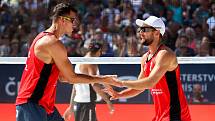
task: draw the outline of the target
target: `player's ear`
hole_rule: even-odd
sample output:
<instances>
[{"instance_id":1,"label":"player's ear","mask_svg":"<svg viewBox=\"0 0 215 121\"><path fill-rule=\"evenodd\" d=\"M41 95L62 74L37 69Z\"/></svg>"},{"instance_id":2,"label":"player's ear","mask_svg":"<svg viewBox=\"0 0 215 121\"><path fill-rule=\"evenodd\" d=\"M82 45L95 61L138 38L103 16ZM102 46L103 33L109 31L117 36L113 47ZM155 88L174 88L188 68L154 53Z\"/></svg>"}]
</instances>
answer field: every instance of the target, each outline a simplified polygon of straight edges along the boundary
<instances>
[{"instance_id":1,"label":"player's ear","mask_svg":"<svg viewBox=\"0 0 215 121\"><path fill-rule=\"evenodd\" d=\"M65 19L62 19L61 17L61 22L64 24L65 23Z\"/></svg>"},{"instance_id":2,"label":"player's ear","mask_svg":"<svg viewBox=\"0 0 215 121\"><path fill-rule=\"evenodd\" d=\"M64 19L60 17L59 19L58 17L58 20L60 24L64 24L65 23L65 19Z\"/></svg>"},{"instance_id":3,"label":"player's ear","mask_svg":"<svg viewBox=\"0 0 215 121\"><path fill-rule=\"evenodd\" d=\"M160 31L158 29L156 32L155 30L155 35L158 36L160 36Z\"/></svg>"}]
</instances>

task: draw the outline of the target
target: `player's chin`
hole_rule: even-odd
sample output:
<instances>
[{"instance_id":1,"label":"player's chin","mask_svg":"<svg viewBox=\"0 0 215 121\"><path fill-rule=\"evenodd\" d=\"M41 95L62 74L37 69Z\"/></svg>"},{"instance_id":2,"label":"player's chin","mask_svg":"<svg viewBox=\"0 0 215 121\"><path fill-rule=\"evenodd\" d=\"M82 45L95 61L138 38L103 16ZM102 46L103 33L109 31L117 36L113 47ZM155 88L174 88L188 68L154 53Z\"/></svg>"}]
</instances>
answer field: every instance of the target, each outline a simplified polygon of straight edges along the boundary
<instances>
[{"instance_id":1,"label":"player's chin","mask_svg":"<svg viewBox=\"0 0 215 121\"><path fill-rule=\"evenodd\" d=\"M71 36L73 31L70 31L65 33L66 34L69 36Z\"/></svg>"},{"instance_id":2,"label":"player's chin","mask_svg":"<svg viewBox=\"0 0 215 121\"><path fill-rule=\"evenodd\" d=\"M71 28L72 31L79 29L77 28L79 27L75 25L74 24Z\"/></svg>"},{"instance_id":3,"label":"player's chin","mask_svg":"<svg viewBox=\"0 0 215 121\"><path fill-rule=\"evenodd\" d=\"M72 33L72 32L77 30L77 27L76 26L72 26L68 33Z\"/></svg>"},{"instance_id":4,"label":"player's chin","mask_svg":"<svg viewBox=\"0 0 215 121\"><path fill-rule=\"evenodd\" d=\"M140 43L143 44L146 40L142 38L141 37Z\"/></svg>"}]
</instances>

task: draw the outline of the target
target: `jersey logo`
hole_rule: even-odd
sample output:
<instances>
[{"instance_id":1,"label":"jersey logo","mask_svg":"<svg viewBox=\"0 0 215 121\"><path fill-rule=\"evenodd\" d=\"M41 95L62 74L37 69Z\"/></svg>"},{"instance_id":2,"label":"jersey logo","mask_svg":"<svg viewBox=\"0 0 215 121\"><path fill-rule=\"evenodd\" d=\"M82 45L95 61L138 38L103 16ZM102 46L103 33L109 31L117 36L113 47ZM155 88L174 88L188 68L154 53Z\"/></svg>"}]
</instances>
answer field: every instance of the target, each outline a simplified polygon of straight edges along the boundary
<instances>
[{"instance_id":1,"label":"jersey logo","mask_svg":"<svg viewBox=\"0 0 215 121\"><path fill-rule=\"evenodd\" d=\"M151 92L152 95L158 95L163 94L163 93L162 89L152 89Z\"/></svg>"}]
</instances>

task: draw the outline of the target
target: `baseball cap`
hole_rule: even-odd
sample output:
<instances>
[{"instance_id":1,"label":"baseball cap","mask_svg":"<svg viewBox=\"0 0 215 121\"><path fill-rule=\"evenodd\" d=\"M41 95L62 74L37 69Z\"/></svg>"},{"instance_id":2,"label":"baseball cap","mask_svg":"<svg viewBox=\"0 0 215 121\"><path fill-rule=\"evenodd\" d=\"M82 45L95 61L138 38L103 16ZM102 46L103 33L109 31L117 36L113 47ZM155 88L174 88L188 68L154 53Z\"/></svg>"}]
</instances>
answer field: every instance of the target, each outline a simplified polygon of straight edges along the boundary
<instances>
[{"instance_id":1,"label":"baseball cap","mask_svg":"<svg viewBox=\"0 0 215 121\"><path fill-rule=\"evenodd\" d=\"M149 16L145 21L140 19L136 19L136 24L140 27L142 27L147 26L147 25L152 27L156 29L157 30L159 30L161 35L163 36L165 32L165 25L161 18L159 18L155 16Z\"/></svg>"},{"instance_id":2,"label":"baseball cap","mask_svg":"<svg viewBox=\"0 0 215 121\"><path fill-rule=\"evenodd\" d=\"M84 43L84 48L88 49L90 51L96 50L94 51L101 49L103 45L102 43L95 40L91 40Z\"/></svg>"},{"instance_id":3,"label":"baseball cap","mask_svg":"<svg viewBox=\"0 0 215 121\"><path fill-rule=\"evenodd\" d=\"M95 31L96 34L98 34L102 33L102 30L99 28L98 27Z\"/></svg>"}]
</instances>

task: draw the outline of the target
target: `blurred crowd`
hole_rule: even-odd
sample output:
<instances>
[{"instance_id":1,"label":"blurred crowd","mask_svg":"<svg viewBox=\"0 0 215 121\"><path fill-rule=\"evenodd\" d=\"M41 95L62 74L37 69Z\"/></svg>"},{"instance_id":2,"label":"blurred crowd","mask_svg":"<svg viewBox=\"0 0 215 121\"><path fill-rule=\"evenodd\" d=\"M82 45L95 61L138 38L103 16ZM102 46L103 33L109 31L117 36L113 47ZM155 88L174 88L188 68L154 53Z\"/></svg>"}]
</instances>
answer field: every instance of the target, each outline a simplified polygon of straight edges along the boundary
<instances>
[{"instance_id":1,"label":"blurred crowd","mask_svg":"<svg viewBox=\"0 0 215 121\"><path fill-rule=\"evenodd\" d=\"M0 11L0 57L27 56L28 49L35 36L42 31L43 31L51 25L50 13L55 5L61 2L71 2L78 11L79 25L72 35L63 35L60 39L65 45L68 51L68 55L72 57L80 57L84 55L89 42L92 41L97 41L103 44L103 57L139 57L147 51L147 47L140 44L139 39L138 29L135 23L136 18L145 19L151 15L154 15L162 18L166 25L166 31L162 41L166 45L170 47L175 52L178 57L211 56L215 56L215 3L211 0L0 0L1 4Z\"/></svg>"}]
</instances>

